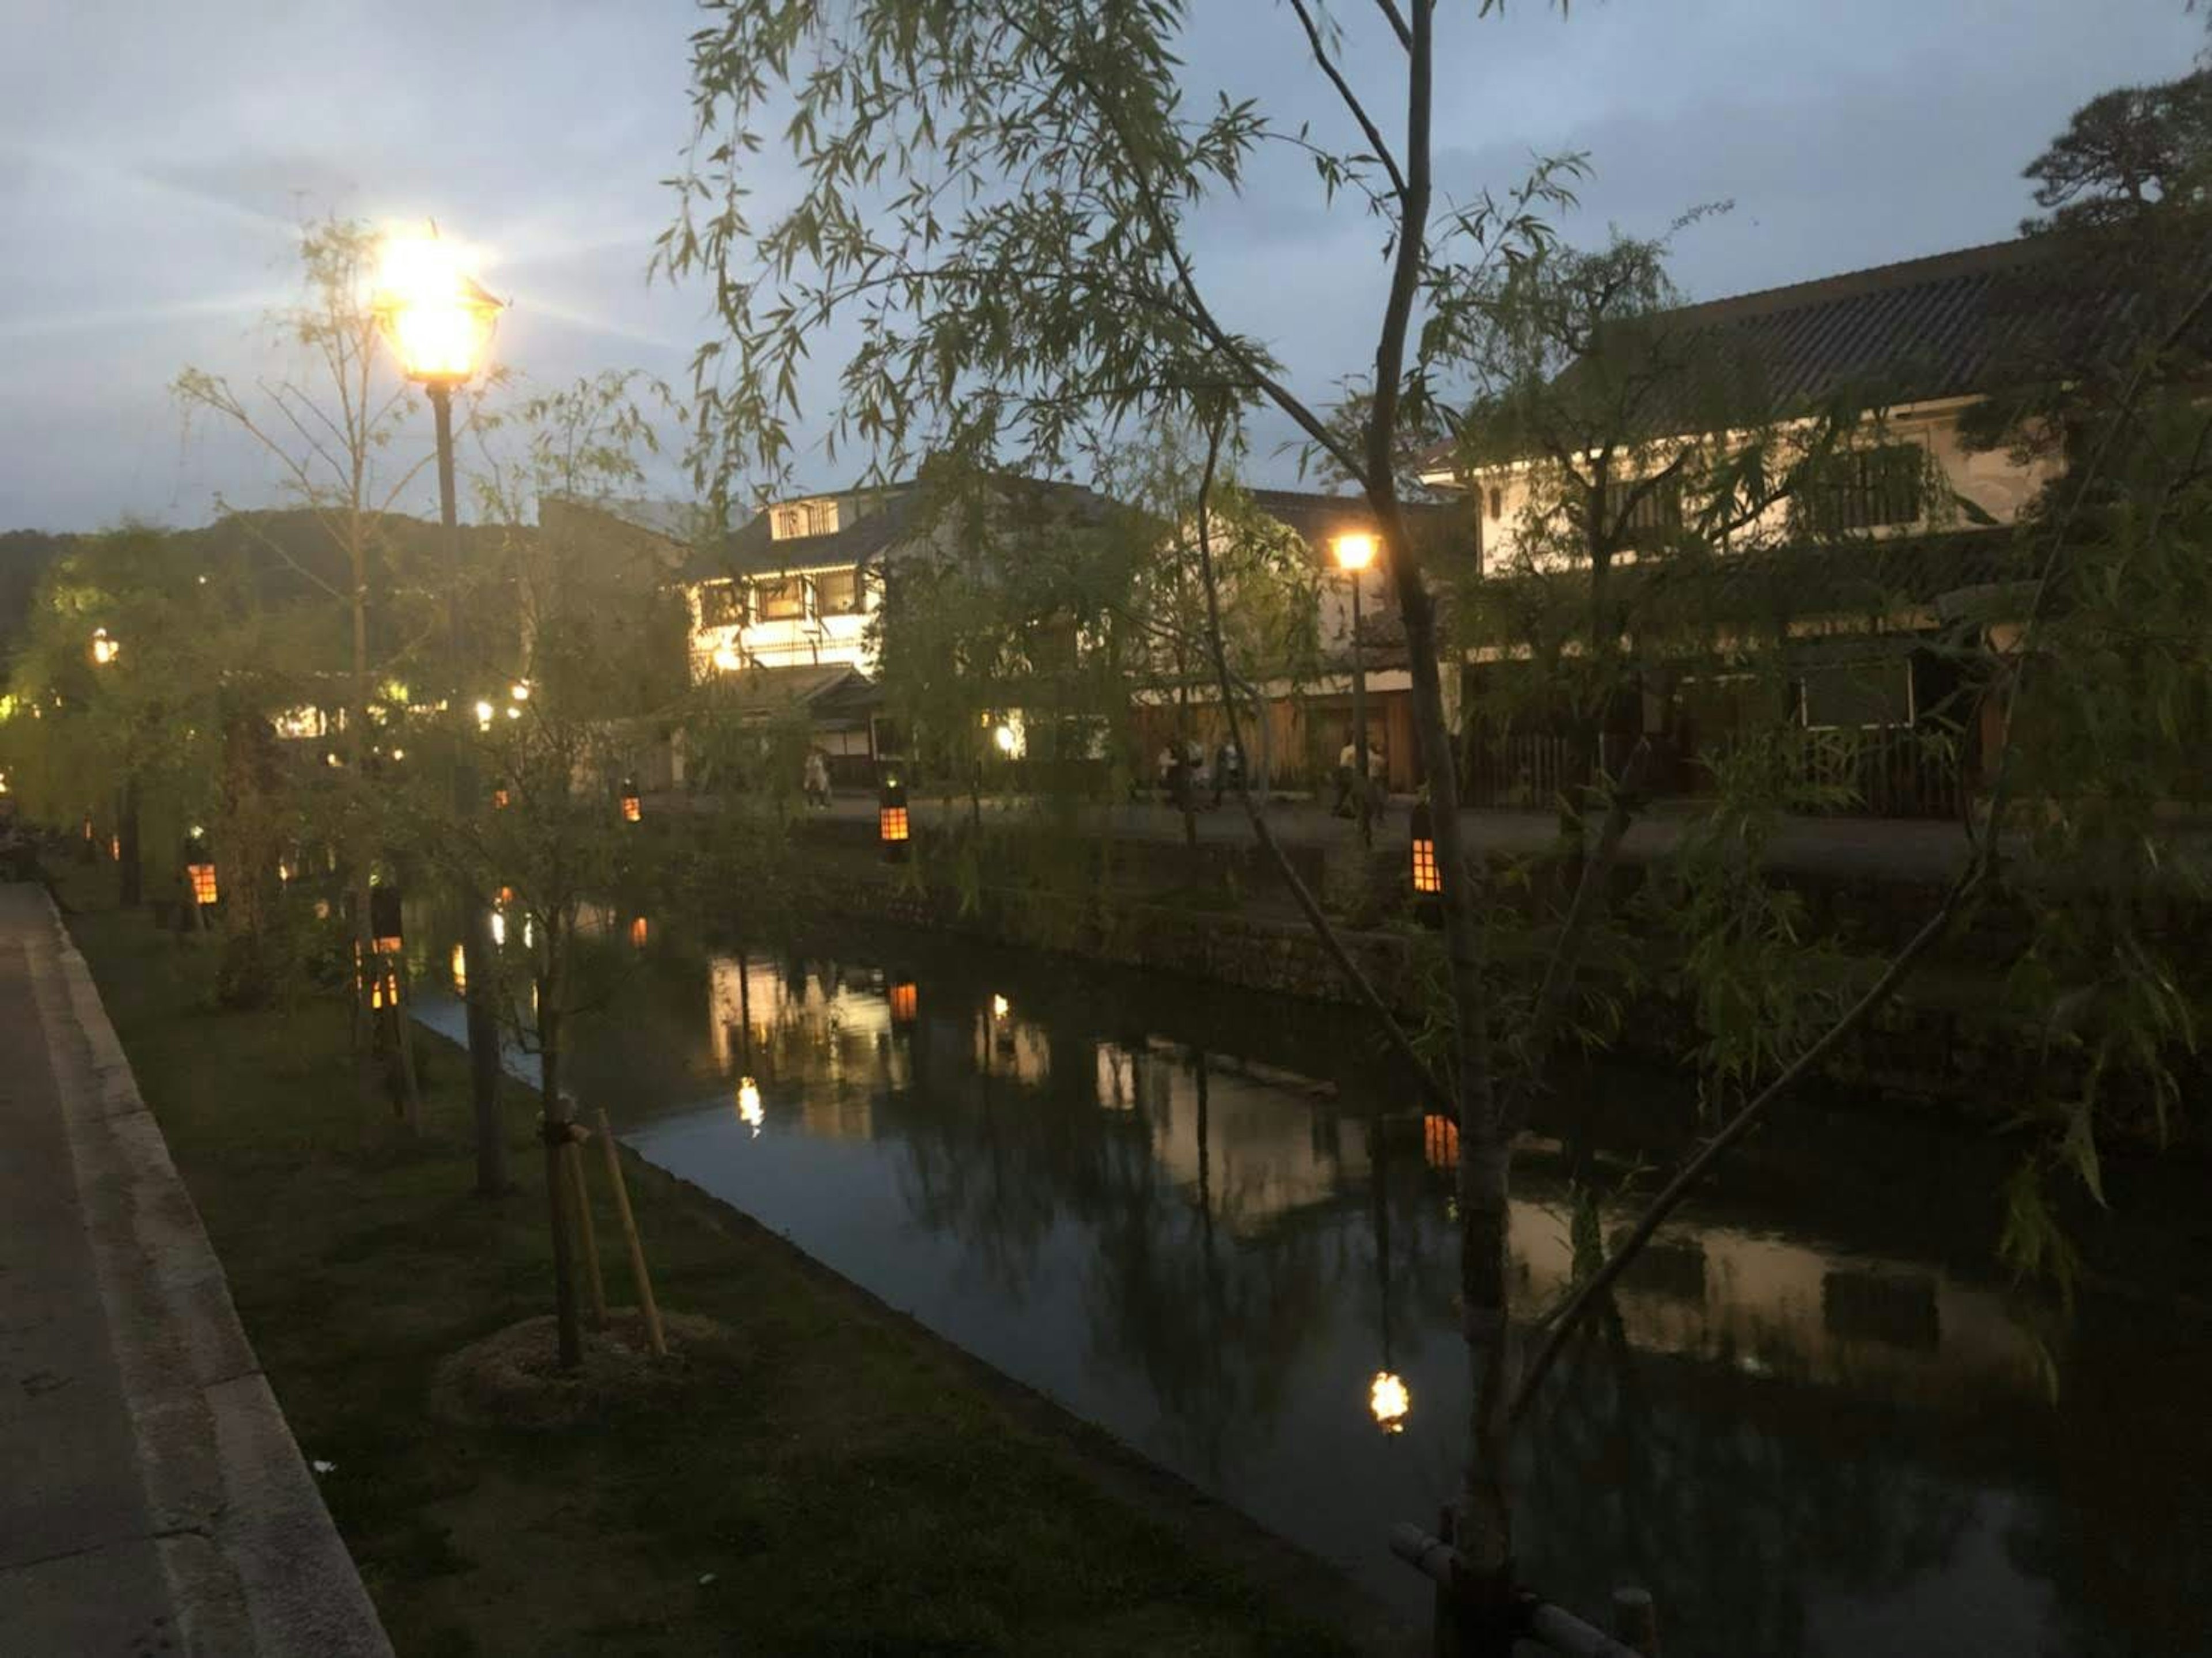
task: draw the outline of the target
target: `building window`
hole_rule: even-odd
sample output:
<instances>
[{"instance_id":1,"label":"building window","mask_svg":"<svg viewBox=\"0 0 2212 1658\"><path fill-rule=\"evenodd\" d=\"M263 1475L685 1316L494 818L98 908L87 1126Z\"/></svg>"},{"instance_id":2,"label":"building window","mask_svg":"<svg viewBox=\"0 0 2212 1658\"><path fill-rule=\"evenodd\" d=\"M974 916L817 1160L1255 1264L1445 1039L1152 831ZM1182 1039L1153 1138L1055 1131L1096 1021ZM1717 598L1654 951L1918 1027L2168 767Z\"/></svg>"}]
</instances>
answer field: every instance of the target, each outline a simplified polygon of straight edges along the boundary
<instances>
[{"instance_id":1,"label":"building window","mask_svg":"<svg viewBox=\"0 0 2212 1658\"><path fill-rule=\"evenodd\" d=\"M700 614L702 627L711 628L742 625L745 619L743 589L734 581L718 581L704 585L700 591Z\"/></svg>"},{"instance_id":2,"label":"building window","mask_svg":"<svg viewBox=\"0 0 2212 1658\"><path fill-rule=\"evenodd\" d=\"M1607 483L1601 531L1611 534L1617 546L1632 549L1646 549L1658 545L1681 531L1683 520L1681 486L1679 477L1669 477L1649 483L1642 480L1613 481Z\"/></svg>"},{"instance_id":3,"label":"building window","mask_svg":"<svg viewBox=\"0 0 2212 1658\"><path fill-rule=\"evenodd\" d=\"M770 510L771 538L779 541L805 538L835 533L840 527L838 504L835 498L820 498L778 505Z\"/></svg>"},{"instance_id":4,"label":"building window","mask_svg":"<svg viewBox=\"0 0 2212 1658\"><path fill-rule=\"evenodd\" d=\"M757 587L758 613L763 620L790 620L803 617L805 613L805 580L801 577L791 576L758 584Z\"/></svg>"},{"instance_id":5,"label":"building window","mask_svg":"<svg viewBox=\"0 0 2212 1658\"><path fill-rule=\"evenodd\" d=\"M858 569L848 568L822 573L814 577L817 612L822 615L852 615L860 610L860 580Z\"/></svg>"},{"instance_id":6,"label":"building window","mask_svg":"<svg viewBox=\"0 0 2212 1658\"><path fill-rule=\"evenodd\" d=\"M1907 443L1827 455L1809 466L1800 490L1799 513L1802 523L1815 533L1837 534L1916 522L1922 515L1925 458L1920 446Z\"/></svg>"},{"instance_id":7,"label":"building window","mask_svg":"<svg viewBox=\"0 0 2212 1658\"><path fill-rule=\"evenodd\" d=\"M1493 520L1499 519L1502 516L1503 495L1501 487L1492 486L1487 491L1488 516Z\"/></svg>"}]
</instances>

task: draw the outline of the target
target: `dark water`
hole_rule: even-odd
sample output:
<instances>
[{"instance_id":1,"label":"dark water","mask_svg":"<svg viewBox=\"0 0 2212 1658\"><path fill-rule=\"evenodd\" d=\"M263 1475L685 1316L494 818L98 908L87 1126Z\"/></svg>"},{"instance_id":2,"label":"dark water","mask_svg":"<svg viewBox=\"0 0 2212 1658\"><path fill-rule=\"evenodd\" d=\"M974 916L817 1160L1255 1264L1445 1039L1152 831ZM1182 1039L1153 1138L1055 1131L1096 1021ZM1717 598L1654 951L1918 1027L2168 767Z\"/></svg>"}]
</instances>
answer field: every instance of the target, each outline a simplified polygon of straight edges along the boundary
<instances>
[{"instance_id":1,"label":"dark water","mask_svg":"<svg viewBox=\"0 0 2212 1658\"><path fill-rule=\"evenodd\" d=\"M637 1151L757 1218L888 1301L1420 1615L1421 1584L1382 1547L1393 1521L1432 1521L1454 1488L1468 1383L1454 1325L1449 1127L1424 1115L1349 1014L930 938L883 934L795 951L643 950L615 1000L578 1033L575 1088L605 1102ZM1614 1580L1641 1581L1658 1595L1671 1653L1704 1655L2212 1653L2212 1232L2206 1171L2176 1165L2112 1171L2124 1213L2090 1234L2102 1275L2069 1313L2011 1287L1990 1259L2003 1157L1983 1138L1903 1115L1825 1102L1795 1106L1661 1241L1562 1370L1516 1471L1526 1573L1552 1597L1597 1610ZM1636 1169L1670 1161L1697 1123L1673 1082L1647 1076L1596 1079L1536 1126L1517 1162L1513 1247L1528 1305L1541 1304L1568 1273L1570 1189L1617 1193ZM1370 1406L1378 1373L1401 1378L1411 1406L1398 1433L1382 1432ZM1608 1229L1632 1212L1609 1197Z\"/></svg>"}]
</instances>

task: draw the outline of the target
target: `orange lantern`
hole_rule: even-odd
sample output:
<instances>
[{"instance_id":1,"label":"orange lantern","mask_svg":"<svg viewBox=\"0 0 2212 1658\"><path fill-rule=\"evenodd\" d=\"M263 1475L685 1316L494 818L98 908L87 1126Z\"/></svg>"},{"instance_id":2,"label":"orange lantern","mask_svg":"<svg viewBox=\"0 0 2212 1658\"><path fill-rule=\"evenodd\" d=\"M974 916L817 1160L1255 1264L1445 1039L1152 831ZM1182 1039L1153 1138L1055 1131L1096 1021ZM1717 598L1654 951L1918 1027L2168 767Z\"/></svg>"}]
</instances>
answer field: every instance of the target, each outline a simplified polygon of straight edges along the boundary
<instances>
[{"instance_id":1,"label":"orange lantern","mask_svg":"<svg viewBox=\"0 0 2212 1658\"><path fill-rule=\"evenodd\" d=\"M1424 1158L1431 1168L1448 1172L1455 1169L1458 1164L1460 1135L1458 1123L1449 1115L1431 1113L1424 1116Z\"/></svg>"},{"instance_id":2,"label":"orange lantern","mask_svg":"<svg viewBox=\"0 0 2212 1658\"><path fill-rule=\"evenodd\" d=\"M619 804L622 819L626 823L635 823L641 822L641 797L635 779L624 779L621 786Z\"/></svg>"},{"instance_id":3,"label":"orange lantern","mask_svg":"<svg viewBox=\"0 0 2212 1658\"><path fill-rule=\"evenodd\" d=\"M634 948L641 950L647 947L649 940L650 929L647 918L641 915L634 918L630 924L629 933L629 942Z\"/></svg>"},{"instance_id":4,"label":"orange lantern","mask_svg":"<svg viewBox=\"0 0 2212 1658\"><path fill-rule=\"evenodd\" d=\"M918 1007L918 991L916 984L911 981L902 981L890 985L889 992L889 1002L891 1017L895 1023L902 1026L911 1025L916 1020Z\"/></svg>"},{"instance_id":5,"label":"orange lantern","mask_svg":"<svg viewBox=\"0 0 2212 1658\"><path fill-rule=\"evenodd\" d=\"M1442 884L1431 809L1425 799L1415 802L1411 817L1411 882L1416 914L1425 925L1440 926L1442 913Z\"/></svg>"},{"instance_id":6,"label":"orange lantern","mask_svg":"<svg viewBox=\"0 0 2212 1658\"><path fill-rule=\"evenodd\" d=\"M211 861L190 863L185 867L196 902L202 907L212 906L218 902L218 888L216 865Z\"/></svg>"},{"instance_id":7,"label":"orange lantern","mask_svg":"<svg viewBox=\"0 0 2212 1658\"><path fill-rule=\"evenodd\" d=\"M906 796L902 783L895 776L885 780L879 797L879 838L886 861L902 862L909 858L911 829Z\"/></svg>"}]
</instances>

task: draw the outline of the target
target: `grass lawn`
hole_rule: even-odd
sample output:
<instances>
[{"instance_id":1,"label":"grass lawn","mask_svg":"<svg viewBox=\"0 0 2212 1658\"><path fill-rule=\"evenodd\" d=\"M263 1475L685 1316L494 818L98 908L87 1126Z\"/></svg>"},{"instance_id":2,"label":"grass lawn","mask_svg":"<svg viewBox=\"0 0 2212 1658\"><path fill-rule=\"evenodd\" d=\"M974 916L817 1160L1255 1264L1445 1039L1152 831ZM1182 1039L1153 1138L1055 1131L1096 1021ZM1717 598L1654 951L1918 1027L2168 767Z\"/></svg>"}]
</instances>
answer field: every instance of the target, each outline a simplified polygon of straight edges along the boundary
<instances>
[{"instance_id":1,"label":"grass lawn","mask_svg":"<svg viewBox=\"0 0 2212 1658\"><path fill-rule=\"evenodd\" d=\"M83 878L70 882L73 932L228 1275L240 1312L307 1456L335 1464L322 1488L399 1654L1324 1654L1353 1649L1341 1634L1276 1603L1187 1518L1147 1511L1069 1433L977 1377L972 1367L691 1189L630 1160L631 1185L664 1306L723 1321L744 1357L648 1417L554 1434L465 1430L431 1419L425 1403L436 1362L480 1335L551 1308L543 1171L522 1091L508 1092L515 1192L501 1201L471 1196L465 1068L457 1052L427 1035L429 1130L416 1142L356 1090L341 1007L310 1000L291 1012L216 1013L207 997L212 950L160 934L142 914L120 914ZM613 1218L598 1192L610 1299L628 1299Z\"/></svg>"}]
</instances>

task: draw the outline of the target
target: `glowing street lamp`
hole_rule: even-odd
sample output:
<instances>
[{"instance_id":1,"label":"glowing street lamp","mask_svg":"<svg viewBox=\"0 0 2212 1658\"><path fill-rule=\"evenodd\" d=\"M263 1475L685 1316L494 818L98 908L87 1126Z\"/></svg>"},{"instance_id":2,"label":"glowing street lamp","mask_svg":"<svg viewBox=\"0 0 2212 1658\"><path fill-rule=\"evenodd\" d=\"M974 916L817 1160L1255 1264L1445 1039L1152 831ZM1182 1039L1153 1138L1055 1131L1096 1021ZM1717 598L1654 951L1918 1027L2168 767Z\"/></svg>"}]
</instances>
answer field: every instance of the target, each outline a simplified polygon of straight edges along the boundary
<instances>
[{"instance_id":1,"label":"glowing street lamp","mask_svg":"<svg viewBox=\"0 0 2212 1658\"><path fill-rule=\"evenodd\" d=\"M371 308L404 374L437 392L471 379L484 365L502 302L485 290L463 267L460 250L432 233L428 234L393 236L384 242Z\"/></svg>"},{"instance_id":2,"label":"glowing street lamp","mask_svg":"<svg viewBox=\"0 0 2212 1658\"><path fill-rule=\"evenodd\" d=\"M114 662L119 652L119 641L113 638L104 627L95 628L90 644L90 653L93 662L97 665L106 666Z\"/></svg>"},{"instance_id":3,"label":"glowing street lamp","mask_svg":"<svg viewBox=\"0 0 2212 1658\"><path fill-rule=\"evenodd\" d=\"M635 824L641 822L641 795L635 778L625 778L620 786L619 795L620 815L623 822Z\"/></svg>"},{"instance_id":4,"label":"glowing street lamp","mask_svg":"<svg viewBox=\"0 0 2212 1658\"><path fill-rule=\"evenodd\" d=\"M1363 576L1373 560L1377 547L1375 537L1368 532L1344 532L1334 537L1331 546L1337 567L1348 576L1351 592L1351 632L1355 767L1355 796L1362 844L1372 846L1372 830L1369 801L1370 786L1364 668L1361 655L1361 618Z\"/></svg>"},{"instance_id":5,"label":"glowing street lamp","mask_svg":"<svg viewBox=\"0 0 2212 1658\"><path fill-rule=\"evenodd\" d=\"M371 309L404 376L422 385L434 410L441 518L448 565L447 626L448 683L458 687L463 677L461 547L458 520L452 409L453 392L484 367L501 304L465 270L459 249L437 237L434 228L428 236L392 236L383 247ZM489 1195L506 1189L503 1129L496 1107L501 1062L498 1035L489 997L491 949L482 905L473 891L462 893L467 1044L470 1056L479 1193ZM466 820L480 808L462 744L457 744L451 784L456 816ZM479 726L489 725L488 704L477 705Z\"/></svg>"}]
</instances>

